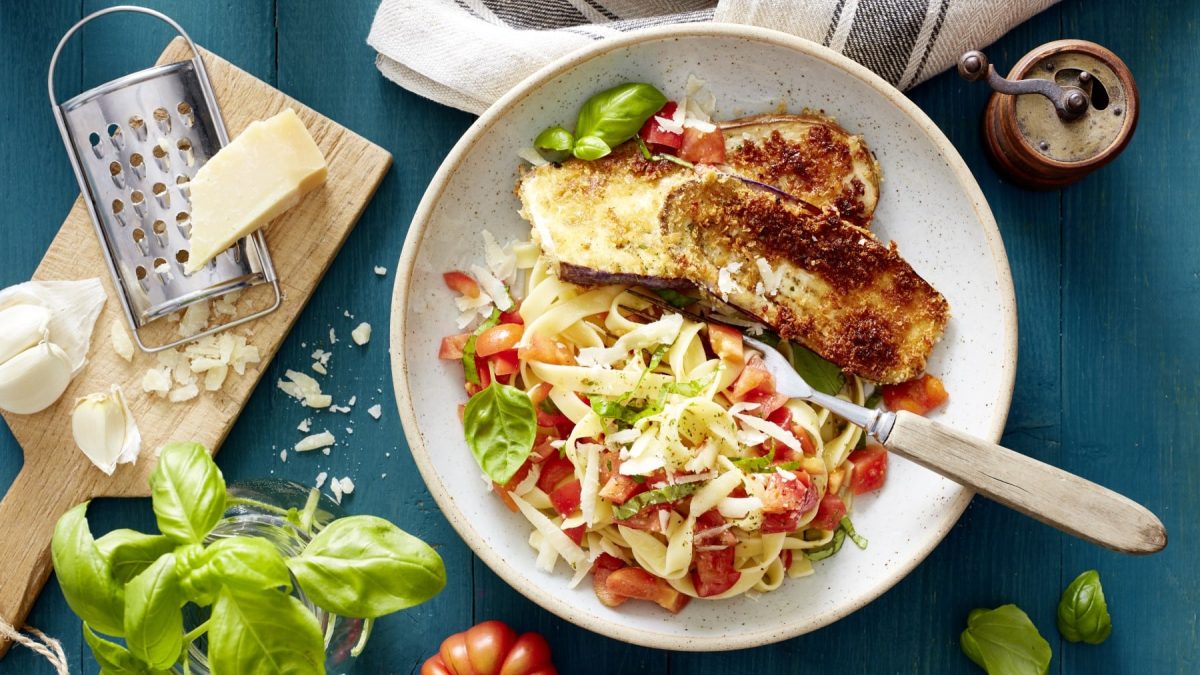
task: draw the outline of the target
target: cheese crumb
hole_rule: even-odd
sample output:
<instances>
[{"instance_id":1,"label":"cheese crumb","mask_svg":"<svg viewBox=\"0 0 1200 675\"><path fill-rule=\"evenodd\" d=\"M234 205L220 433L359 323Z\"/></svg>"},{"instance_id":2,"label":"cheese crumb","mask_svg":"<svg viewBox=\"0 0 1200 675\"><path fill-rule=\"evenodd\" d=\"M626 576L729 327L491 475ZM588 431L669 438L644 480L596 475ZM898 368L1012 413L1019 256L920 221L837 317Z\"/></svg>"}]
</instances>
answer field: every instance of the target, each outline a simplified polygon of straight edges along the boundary
<instances>
[{"instance_id":1,"label":"cheese crumb","mask_svg":"<svg viewBox=\"0 0 1200 675\"><path fill-rule=\"evenodd\" d=\"M191 305L186 308L178 327L179 334L183 337L190 337L200 332L206 328L209 320L209 304L206 300Z\"/></svg>"},{"instance_id":2,"label":"cheese crumb","mask_svg":"<svg viewBox=\"0 0 1200 675\"><path fill-rule=\"evenodd\" d=\"M331 345L336 344L337 342L336 332L334 328L331 327L329 330L329 341Z\"/></svg>"},{"instance_id":3,"label":"cheese crumb","mask_svg":"<svg viewBox=\"0 0 1200 675\"><path fill-rule=\"evenodd\" d=\"M377 420L381 418L382 408L380 404L375 404L368 408L367 411L370 416Z\"/></svg>"},{"instance_id":4,"label":"cheese crumb","mask_svg":"<svg viewBox=\"0 0 1200 675\"><path fill-rule=\"evenodd\" d=\"M288 454L286 449L282 449L284 450L280 450L279 456L281 461L282 462L286 463L287 459L287 454Z\"/></svg>"},{"instance_id":5,"label":"cheese crumb","mask_svg":"<svg viewBox=\"0 0 1200 675\"><path fill-rule=\"evenodd\" d=\"M297 427L298 430L305 433L309 432L311 423L311 418L307 418L302 420Z\"/></svg>"},{"instance_id":6,"label":"cheese crumb","mask_svg":"<svg viewBox=\"0 0 1200 675\"><path fill-rule=\"evenodd\" d=\"M171 387L171 377L169 368L163 367L161 368L152 368L146 371L142 379L142 388L144 392L151 393L155 393L161 396L167 394Z\"/></svg>"},{"instance_id":7,"label":"cheese crumb","mask_svg":"<svg viewBox=\"0 0 1200 675\"><path fill-rule=\"evenodd\" d=\"M177 403L193 399L199 394L199 390L195 383L179 387L171 391L168 395L168 399L172 402Z\"/></svg>"},{"instance_id":8,"label":"cheese crumb","mask_svg":"<svg viewBox=\"0 0 1200 675\"><path fill-rule=\"evenodd\" d=\"M321 449L333 445L336 441L335 437L328 431L324 431L319 433L307 436L296 443L293 449L297 452L306 452Z\"/></svg>"},{"instance_id":9,"label":"cheese crumb","mask_svg":"<svg viewBox=\"0 0 1200 675\"><path fill-rule=\"evenodd\" d=\"M360 346L367 344L369 341L371 336L372 328L370 324L366 322L362 322L352 331L351 335L355 343Z\"/></svg>"},{"instance_id":10,"label":"cheese crumb","mask_svg":"<svg viewBox=\"0 0 1200 675\"><path fill-rule=\"evenodd\" d=\"M324 484L328 476L327 472L322 471L316 476L315 485L317 489L321 488Z\"/></svg>"},{"instance_id":11,"label":"cheese crumb","mask_svg":"<svg viewBox=\"0 0 1200 675\"><path fill-rule=\"evenodd\" d=\"M128 362L132 362L133 352L133 344L125 330L119 321L113 321L110 325L110 336L113 349L121 357Z\"/></svg>"},{"instance_id":12,"label":"cheese crumb","mask_svg":"<svg viewBox=\"0 0 1200 675\"><path fill-rule=\"evenodd\" d=\"M374 272L375 274L382 277L386 275L388 271L387 267L381 266L374 266Z\"/></svg>"},{"instance_id":13,"label":"cheese crumb","mask_svg":"<svg viewBox=\"0 0 1200 675\"><path fill-rule=\"evenodd\" d=\"M353 406L356 404L357 398L355 395L352 395L348 402L348 406Z\"/></svg>"},{"instance_id":14,"label":"cheese crumb","mask_svg":"<svg viewBox=\"0 0 1200 675\"><path fill-rule=\"evenodd\" d=\"M341 488L343 494L348 495L353 493L355 489L355 485L351 478L347 476L342 478L340 482Z\"/></svg>"},{"instance_id":15,"label":"cheese crumb","mask_svg":"<svg viewBox=\"0 0 1200 675\"><path fill-rule=\"evenodd\" d=\"M314 362L311 367L313 371L323 375L327 375L327 370L324 365L319 362Z\"/></svg>"},{"instance_id":16,"label":"cheese crumb","mask_svg":"<svg viewBox=\"0 0 1200 675\"><path fill-rule=\"evenodd\" d=\"M342 486L340 480L334 477L329 484L330 490L336 502L340 505L342 498Z\"/></svg>"},{"instance_id":17,"label":"cheese crumb","mask_svg":"<svg viewBox=\"0 0 1200 675\"><path fill-rule=\"evenodd\" d=\"M742 263L738 262L732 262L719 269L718 276L718 289L722 295L723 299L728 299L728 294L741 290L739 284L733 279L732 274L738 272L742 267Z\"/></svg>"},{"instance_id":18,"label":"cheese crumb","mask_svg":"<svg viewBox=\"0 0 1200 675\"><path fill-rule=\"evenodd\" d=\"M330 396L322 393L319 383L306 374L291 370L287 370L284 375L291 381L279 380L277 384L278 388L301 402L308 407L317 408L325 408L331 406L332 400Z\"/></svg>"}]
</instances>

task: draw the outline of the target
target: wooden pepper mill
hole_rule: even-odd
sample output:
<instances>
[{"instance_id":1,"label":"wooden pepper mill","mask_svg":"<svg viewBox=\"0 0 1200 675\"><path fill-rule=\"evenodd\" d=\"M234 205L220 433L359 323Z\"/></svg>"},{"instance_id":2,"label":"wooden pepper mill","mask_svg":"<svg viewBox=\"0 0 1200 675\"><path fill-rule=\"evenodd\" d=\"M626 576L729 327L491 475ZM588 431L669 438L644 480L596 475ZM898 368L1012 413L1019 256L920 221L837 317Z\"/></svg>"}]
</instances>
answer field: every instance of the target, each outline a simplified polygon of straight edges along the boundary
<instances>
[{"instance_id":1,"label":"wooden pepper mill","mask_svg":"<svg viewBox=\"0 0 1200 675\"><path fill-rule=\"evenodd\" d=\"M1129 69L1115 54L1098 44L1081 40L1058 40L1043 45L1028 53L1013 67L1007 79L999 76L982 51L966 52L959 60L958 73L969 81L986 80L994 91L986 106L983 124L987 147L997 167L1015 181L1030 188L1048 189L1069 185L1114 159L1132 138L1138 119L1138 90Z\"/></svg>"}]
</instances>

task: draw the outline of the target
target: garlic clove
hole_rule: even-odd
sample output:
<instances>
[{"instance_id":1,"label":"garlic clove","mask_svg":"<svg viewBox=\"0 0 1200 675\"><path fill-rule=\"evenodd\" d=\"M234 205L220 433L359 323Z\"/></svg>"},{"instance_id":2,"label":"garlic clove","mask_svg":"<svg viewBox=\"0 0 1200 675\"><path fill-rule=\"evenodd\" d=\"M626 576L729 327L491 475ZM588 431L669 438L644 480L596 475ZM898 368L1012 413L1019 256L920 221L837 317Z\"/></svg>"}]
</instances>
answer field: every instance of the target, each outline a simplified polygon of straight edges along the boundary
<instances>
[{"instance_id":1,"label":"garlic clove","mask_svg":"<svg viewBox=\"0 0 1200 675\"><path fill-rule=\"evenodd\" d=\"M99 278L81 280L29 281L0 290L0 307L22 304L37 305L50 311L49 330L49 340L68 356L73 375L84 367L94 326L106 300L106 294Z\"/></svg>"},{"instance_id":2,"label":"garlic clove","mask_svg":"<svg viewBox=\"0 0 1200 675\"><path fill-rule=\"evenodd\" d=\"M37 344L46 338L51 315L49 310L41 306L29 304L18 304L0 310L0 325L3 331L0 335L0 363L4 363L21 352Z\"/></svg>"},{"instance_id":3,"label":"garlic clove","mask_svg":"<svg viewBox=\"0 0 1200 675\"><path fill-rule=\"evenodd\" d=\"M31 414L46 409L61 396L69 384L72 374L71 358L58 346L50 342L43 342L21 352L0 365L0 408L16 414Z\"/></svg>"},{"instance_id":4,"label":"garlic clove","mask_svg":"<svg viewBox=\"0 0 1200 675\"><path fill-rule=\"evenodd\" d=\"M113 385L109 392L92 394L77 400L72 416L72 430L76 444L92 462L96 466L110 476L118 464L135 462L140 451L141 437L120 386Z\"/></svg>"}]
</instances>

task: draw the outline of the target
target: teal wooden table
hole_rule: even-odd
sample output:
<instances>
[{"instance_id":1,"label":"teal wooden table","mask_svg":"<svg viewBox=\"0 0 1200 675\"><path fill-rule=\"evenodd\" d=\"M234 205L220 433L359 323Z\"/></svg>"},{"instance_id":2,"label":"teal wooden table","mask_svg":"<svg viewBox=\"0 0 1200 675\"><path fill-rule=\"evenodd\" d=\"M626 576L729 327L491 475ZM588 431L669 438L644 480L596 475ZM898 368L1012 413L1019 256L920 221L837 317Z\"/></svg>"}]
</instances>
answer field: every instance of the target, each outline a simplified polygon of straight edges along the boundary
<instances>
[{"instance_id":1,"label":"teal wooden table","mask_svg":"<svg viewBox=\"0 0 1200 675\"><path fill-rule=\"evenodd\" d=\"M727 654L674 653L627 646L567 624L523 599L472 556L435 507L409 456L391 394L386 331L395 263L410 219L428 181L472 117L413 96L380 77L365 39L376 5L373 0L161 0L148 3L178 19L201 44L393 152L395 165L259 385L217 459L229 479L275 476L311 484L319 471L353 476L358 488L346 502L352 512L380 514L439 547L451 581L437 600L381 621L356 673L411 673L446 635L490 617L547 635L563 673L979 673L961 653L957 640L970 608L1015 602L1025 609L1054 648L1053 673L1200 673L1200 237L1200 140L1196 118L1200 110L1200 3L1181 0L1135 9L1130 2L1070 0L1032 19L988 51L1004 69L1035 45L1064 36L1089 39L1110 47L1129 64L1141 88L1143 111L1136 137L1116 163L1066 190L1031 194L1002 180L986 162L977 129L986 91L946 73L910 93L951 138L980 181L1003 232L1015 279L1020 321L1020 371L1004 443L1121 491L1158 512L1170 532L1170 545L1160 556L1136 559L1102 551L978 499L950 535L917 570L874 603L830 627L777 645ZM27 280L78 192L46 102L45 72L54 43L72 22L107 3L93 0L2 0L0 9L0 287ZM347 333L352 326L344 311L377 327L367 349L335 349L330 387L338 401L358 393L353 441L327 457L314 453L280 462L278 449L294 444L302 410L272 385L284 369L305 366L312 346L333 327ZM143 65L166 43L166 32L141 22L114 41L90 28L66 55L59 76L77 91ZM1091 567L1100 571L1116 629L1100 647L1064 643L1054 627L1054 611L1060 591L1076 574ZM54 581L49 583L28 621L62 640L75 672L98 671ZM94 504L92 522L100 532L119 525L153 528L148 502L109 500ZM0 431L0 489L9 485L21 465L20 450L6 428ZM0 663L0 673L49 673L45 663L19 647ZM384 418L376 423L366 416L364 399L384 403ZM373 274L375 264L390 268L386 279Z\"/></svg>"}]
</instances>

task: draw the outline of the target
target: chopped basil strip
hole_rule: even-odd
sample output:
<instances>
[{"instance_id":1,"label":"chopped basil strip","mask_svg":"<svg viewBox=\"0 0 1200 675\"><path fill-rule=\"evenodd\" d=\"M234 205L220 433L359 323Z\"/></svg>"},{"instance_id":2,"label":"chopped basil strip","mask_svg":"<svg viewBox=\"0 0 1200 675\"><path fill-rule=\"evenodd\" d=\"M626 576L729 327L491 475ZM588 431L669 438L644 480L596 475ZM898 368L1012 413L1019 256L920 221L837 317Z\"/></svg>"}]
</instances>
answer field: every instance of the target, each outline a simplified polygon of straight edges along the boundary
<instances>
[{"instance_id":1,"label":"chopped basil strip","mask_svg":"<svg viewBox=\"0 0 1200 675\"><path fill-rule=\"evenodd\" d=\"M840 522L840 528L845 530L846 534L853 542L856 546L862 550L866 549L868 545L868 540L857 533L849 517L845 515Z\"/></svg>"},{"instance_id":2,"label":"chopped basil strip","mask_svg":"<svg viewBox=\"0 0 1200 675\"><path fill-rule=\"evenodd\" d=\"M845 540L846 534L845 530L840 527L834 533L832 541L824 546L819 548L804 552L804 554L809 560L814 561L825 559L835 555L840 549Z\"/></svg>"},{"instance_id":3,"label":"chopped basil strip","mask_svg":"<svg viewBox=\"0 0 1200 675\"><path fill-rule=\"evenodd\" d=\"M751 457L731 458L732 463L745 473L766 473L775 471L777 466L787 471L794 471L801 468L801 461L795 461L783 462L777 465L773 464L776 447L773 442L767 455L759 457Z\"/></svg>"},{"instance_id":4,"label":"chopped basil strip","mask_svg":"<svg viewBox=\"0 0 1200 675\"><path fill-rule=\"evenodd\" d=\"M472 384L481 384L476 367L476 340L482 333L498 324L501 312L497 309L493 308L491 315L479 325L468 339L464 346L462 359L464 368L466 381Z\"/></svg>"},{"instance_id":5,"label":"chopped basil strip","mask_svg":"<svg viewBox=\"0 0 1200 675\"><path fill-rule=\"evenodd\" d=\"M652 505L676 501L694 493L702 486L702 482L669 485L634 496L622 504L613 506L613 518L620 520L631 518L647 507Z\"/></svg>"},{"instance_id":6,"label":"chopped basil strip","mask_svg":"<svg viewBox=\"0 0 1200 675\"><path fill-rule=\"evenodd\" d=\"M880 386L876 386L872 393L867 397L864 403L864 406L870 409L877 408L882 401L882 390Z\"/></svg>"}]
</instances>

